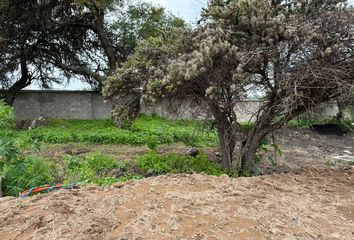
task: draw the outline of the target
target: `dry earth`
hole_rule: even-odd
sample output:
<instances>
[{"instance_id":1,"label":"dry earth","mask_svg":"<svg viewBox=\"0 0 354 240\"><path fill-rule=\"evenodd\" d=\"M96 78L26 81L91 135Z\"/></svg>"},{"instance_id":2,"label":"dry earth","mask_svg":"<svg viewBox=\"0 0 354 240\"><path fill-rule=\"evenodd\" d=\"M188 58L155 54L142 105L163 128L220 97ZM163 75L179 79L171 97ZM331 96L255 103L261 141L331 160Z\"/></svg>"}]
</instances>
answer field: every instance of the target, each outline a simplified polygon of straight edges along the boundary
<instances>
[{"instance_id":1,"label":"dry earth","mask_svg":"<svg viewBox=\"0 0 354 240\"><path fill-rule=\"evenodd\" d=\"M232 179L225 176L217 177L202 175L167 175L115 185L109 188L89 187L78 190L63 190L44 195L40 195L25 199L7 198L0 199L0 240L21 239L93 239L101 240L122 239L328 239L349 240L354 239L354 168L346 170L304 170L298 173L272 175L249 178Z\"/></svg>"}]
</instances>

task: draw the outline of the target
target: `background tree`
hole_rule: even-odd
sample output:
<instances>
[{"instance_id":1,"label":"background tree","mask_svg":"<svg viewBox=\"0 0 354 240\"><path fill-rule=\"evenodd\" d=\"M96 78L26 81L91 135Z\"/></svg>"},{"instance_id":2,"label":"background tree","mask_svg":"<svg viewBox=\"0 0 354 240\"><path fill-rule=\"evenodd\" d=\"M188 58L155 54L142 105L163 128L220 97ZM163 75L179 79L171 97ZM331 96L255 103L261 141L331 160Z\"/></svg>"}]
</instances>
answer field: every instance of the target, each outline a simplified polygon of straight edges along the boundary
<instances>
[{"instance_id":1,"label":"background tree","mask_svg":"<svg viewBox=\"0 0 354 240\"><path fill-rule=\"evenodd\" d=\"M207 103L216 121L223 157L223 167L245 175L252 173L254 165L255 155L261 141L270 133L300 114L311 110L322 103L338 97L352 89L354 82L353 52L354 42L354 18L353 9L345 5L345 1L335 0L288 1L248 0L212 0L203 15L204 21L191 38L190 47L173 56L167 61L168 66L162 68L160 77L148 78L141 87L145 99L150 100L166 97L173 99L189 97ZM254 125L250 129L243 132L238 159L234 162L235 134L241 129L234 110L239 100L248 96L253 92L263 95L264 101L253 117ZM153 65L152 70L161 66ZM122 78L117 77L116 81L120 82Z\"/></svg>"},{"instance_id":2,"label":"background tree","mask_svg":"<svg viewBox=\"0 0 354 240\"><path fill-rule=\"evenodd\" d=\"M156 35L161 27L184 26L184 21L166 13L163 8L155 7L146 3L118 0L66 0L56 1L52 0L36 1L5 0L0 2L0 87L6 91L5 98L7 103L12 105L17 92L36 81L44 88L50 88L52 83L64 83L63 78L69 79L74 77L90 84L93 89L100 90L106 77L112 75L121 64L132 54L137 42L141 39Z\"/></svg>"},{"instance_id":3,"label":"background tree","mask_svg":"<svg viewBox=\"0 0 354 240\"><path fill-rule=\"evenodd\" d=\"M184 51L190 47L187 36L191 31L182 27L174 27L161 29L153 36L141 41L135 50L135 53L125 62L121 66L114 75L108 78L103 89L103 96L114 105L112 113L115 120L115 124L120 127L125 123L130 123L138 116L140 109L140 105L141 99L146 90L146 86L148 82L153 82L157 79L161 79L166 73L168 60L174 57L182 51ZM156 101L156 99L151 99L151 101Z\"/></svg>"}]
</instances>

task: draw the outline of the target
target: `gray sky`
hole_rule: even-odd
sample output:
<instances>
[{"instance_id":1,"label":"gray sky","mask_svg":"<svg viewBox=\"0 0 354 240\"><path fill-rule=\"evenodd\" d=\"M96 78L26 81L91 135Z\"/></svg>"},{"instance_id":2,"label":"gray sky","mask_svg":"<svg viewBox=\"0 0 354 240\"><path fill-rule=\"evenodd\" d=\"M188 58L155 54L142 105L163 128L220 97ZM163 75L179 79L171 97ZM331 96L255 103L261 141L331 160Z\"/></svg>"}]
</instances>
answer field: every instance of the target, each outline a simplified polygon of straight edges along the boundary
<instances>
[{"instance_id":1,"label":"gray sky","mask_svg":"<svg viewBox=\"0 0 354 240\"><path fill-rule=\"evenodd\" d=\"M207 0L146 0L148 1L161 6L165 7L166 10L171 12L175 15L182 18L191 23L195 23L198 19L202 8L203 7L207 5Z\"/></svg>"},{"instance_id":2,"label":"gray sky","mask_svg":"<svg viewBox=\"0 0 354 240\"><path fill-rule=\"evenodd\" d=\"M207 0L144 0L161 6L162 6L168 11L184 19L190 23L196 23L200 15L201 9L207 5ZM59 85L54 86L54 89L58 89L75 90L89 89L89 85L81 82L72 80L71 83L64 87ZM31 86L26 89L38 89L38 86ZM354 5L354 0L349 0L350 3Z\"/></svg>"}]
</instances>

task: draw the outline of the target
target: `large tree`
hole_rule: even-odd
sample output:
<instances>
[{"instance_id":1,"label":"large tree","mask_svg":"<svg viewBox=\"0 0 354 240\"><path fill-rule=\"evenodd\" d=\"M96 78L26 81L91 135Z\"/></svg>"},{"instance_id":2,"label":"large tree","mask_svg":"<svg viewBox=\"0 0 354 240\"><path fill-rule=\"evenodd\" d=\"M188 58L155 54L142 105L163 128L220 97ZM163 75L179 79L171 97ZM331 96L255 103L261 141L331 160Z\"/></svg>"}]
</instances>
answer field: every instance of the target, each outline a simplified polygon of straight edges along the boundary
<instances>
[{"instance_id":1,"label":"large tree","mask_svg":"<svg viewBox=\"0 0 354 240\"><path fill-rule=\"evenodd\" d=\"M212 0L203 15L204 21L191 37L188 48L182 48L179 54L174 54L167 62L168 66L162 68L160 77L148 78L141 88L146 100L165 97L176 99L188 97L207 103L216 121L223 157L223 166L245 175L252 173L256 153L260 143L267 135L300 114L313 109L321 103L334 99L351 90L354 84L354 14L353 9L340 0L306 0L302 1L282 0L273 1L263 0ZM235 111L238 101L247 97L252 91L263 96L264 101L253 117L254 125L248 130L244 130L238 157L234 158L235 138L236 132L242 131ZM160 66L153 66L154 72L159 71ZM116 81L120 82L121 78L117 76Z\"/></svg>"},{"instance_id":2,"label":"large tree","mask_svg":"<svg viewBox=\"0 0 354 240\"><path fill-rule=\"evenodd\" d=\"M175 26L180 28L185 25L183 20L166 13L163 8L155 7L150 4L132 1L116 0L101 0L97 1L89 0L49 0L39 1L5 0L0 2L0 83L1 89L6 91L5 98L7 103L11 105L17 93L35 81L45 88L49 88L53 82L61 83L66 79L73 77L89 83L95 89L100 90L106 77L112 75L121 64L132 54L137 43L141 39L156 35L160 28Z\"/></svg>"},{"instance_id":3,"label":"large tree","mask_svg":"<svg viewBox=\"0 0 354 240\"><path fill-rule=\"evenodd\" d=\"M165 28L155 35L148 38L140 42L136 49L134 54L118 69L116 73L108 78L103 89L103 96L112 103L114 107L112 112L116 126L120 127L125 123L131 123L139 114L142 97L146 97L147 84L163 78L166 73L169 60L177 55L181 52L190 48L190 40L187 36L192 32L185 28L175 28ZM159 100L154 98L149 101L151 102Z\"/></svg>"}]
</instances>

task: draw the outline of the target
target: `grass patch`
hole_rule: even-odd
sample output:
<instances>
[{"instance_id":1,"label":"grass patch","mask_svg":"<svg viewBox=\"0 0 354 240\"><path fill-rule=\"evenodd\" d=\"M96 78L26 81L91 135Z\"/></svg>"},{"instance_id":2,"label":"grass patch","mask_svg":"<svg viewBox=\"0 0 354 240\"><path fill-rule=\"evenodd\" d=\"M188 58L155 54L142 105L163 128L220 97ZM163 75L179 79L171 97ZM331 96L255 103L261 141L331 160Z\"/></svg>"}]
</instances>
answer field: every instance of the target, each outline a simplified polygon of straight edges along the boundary
<instances>
[{"instance_id":1,"label":"grass patch","mask_svg":"<svg viewBox=\"0 0 354 240\"><path fill-rule=\"evenodd\" d=\"M110 185L114 183L120 182L132 179L138 179L143 178L139 174L134 174L129 171L132 166L128 162L118 161L106 155L99 153L94 153L87 156L83 159L76 156L67 156L65 159L65 167L64 165L65 173L65 182L68 183L78 182L82 184L86 183L102 185ZM110 173L114 170L114 174ZM112 176L115 174L117 176Z\"/></svg>"},{"instance_id":2,"label":"grass patch","mask_svg":"<svg viewBox=\"0 0 354 240\"><path fill-rule=\"evenodd\" d=\"M209 160L206 154L202 153L195 157L190 156L186 156L175 154L168 154L160 155L153 151L151 151L145 155L138 158L136 163L139 170L149 175L158 175L170 173L201 173L203 172L209 175L219 176L226 173L221 168L218 164Z\"/></svg>"},{"instance_id":3,"label":"grass patch","mask_svg":"<svg viewBox=\"0 0 354 240\"><path fill-rule=\"evenodd\" d=\"M19 131L15 134L47 143L67 143L74 142L104 144L121 144L137 146L147 145L149 148L154 149L159 145L163 144L182 143L189 146L200 147L217 146L217 135L215 130L205 128L205 123L198 121L172 121L154 116L141 115L129 128L122 129L116 128L111 120L52 120L49 125L25 131Z\"/></svg>"},{"instance_id":4,"label":"grass patch","mask_svg":"<svg viewBox=\"0 0 354 240\"><path fill-rule=\"evenodd\" d=\"M345 120L339 123L335 118L331 118L315 119L315 120L303 118L298 118L300 119L294 119L288 122L287 125L288 127L293 128L309 128L313 125L317 124L319 125L328 124L332 124L336 125L341 128L347 130L353 130L352 127L352 122L349 120Z\"/></svg>"}]
</instances>

